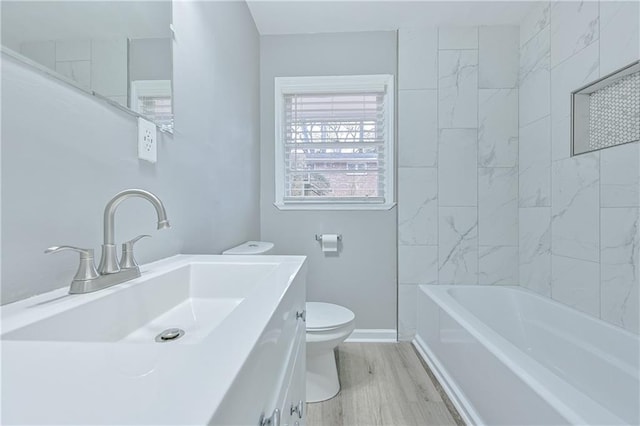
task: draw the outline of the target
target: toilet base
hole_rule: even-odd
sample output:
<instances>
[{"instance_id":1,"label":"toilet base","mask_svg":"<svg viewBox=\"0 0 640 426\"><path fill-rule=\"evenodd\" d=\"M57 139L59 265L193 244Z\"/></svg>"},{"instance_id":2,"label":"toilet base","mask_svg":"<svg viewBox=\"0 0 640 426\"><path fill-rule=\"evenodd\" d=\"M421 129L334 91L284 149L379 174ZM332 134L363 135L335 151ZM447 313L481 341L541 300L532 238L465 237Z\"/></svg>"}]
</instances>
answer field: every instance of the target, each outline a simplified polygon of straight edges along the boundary
<instances>
[{"instance_id":1,"label":"toilet base","mask_svg":"<svg viewBox=\"0 0 640 426\"><path fill-rule=\"evenodd\" d=\"M334 350L332 350L312 355L307 354L306 365L306 398L308 403L319 402L330 399L337 395L340 390L340 386L337 369Z\"/></svg>"}]
</instances>

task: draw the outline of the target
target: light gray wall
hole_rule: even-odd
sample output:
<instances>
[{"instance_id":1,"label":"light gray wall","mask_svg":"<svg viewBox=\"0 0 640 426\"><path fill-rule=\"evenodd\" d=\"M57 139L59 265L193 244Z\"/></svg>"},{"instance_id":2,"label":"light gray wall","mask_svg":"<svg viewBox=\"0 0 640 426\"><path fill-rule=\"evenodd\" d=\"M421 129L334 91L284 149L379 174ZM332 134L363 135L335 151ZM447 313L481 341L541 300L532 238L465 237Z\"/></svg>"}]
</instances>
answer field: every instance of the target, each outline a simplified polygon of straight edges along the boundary
<instances>
[{"instance_id":1,"label":"light gray wall","mask_svg":"<svg viewBox=\"0 0 640 426\"><path fill-rule=\"evenodd\" d=\"M399 336L400 340L412 340L416 327L416 299L419 284L449 284L518 285L518 279L518 46L518 26L482 26L399 29L399 139L398 150Z\"/></svg>"},{"instance_id":2,"label":"light gray wall","mask_svg":"<svg viewBox=\"0 0 640 426\"><path fill-rule=\"evenodd\" d=\"M116 240L122 241L141 233L150 233L155 238L139 242L137 252L138 261L147 262L178 253L218 253L223 249L259 236L259 141L259 38L246 4L239 2L175 2L173 14L176 36L174 48L175 135L159 135L158 162L155 166L138 160L136 153L137 122L134 118L58 81L47 77L3 55L2 68L2 304L68 285L77 265L77 255L69 253L46 256L41 252L48 246L62 244L99 248L102 238L102 214L105 203L118 191L126 188L141 187L155 192L165 203L173 228L167 231L155 231L155 211L141 200L129 200L121 206L116 216Z\"/></svg>"},{"instance_id":3,"label":"light gray wall","mask_svg":"<svg viewBox=\"0 0 640 426\"><path fill-rule=\"evenodd\" d=\"M396 32L372 32L313 35L273 36L261 36L261 90L261 239L274 242L277 254L300 254L308 256L309 270L307 285L308 300L336 303L352 309L356 315L356 329L396 329L396 208L386 211L280 211L274 205L274 78L278 76L302 76L380 74L396 74ZM338 256L324 256L314 238L315 233L341 233L343 237L342 249Z\"/></svg>"},{"instance_id":4,"label":"light gray wall","mask_svg":"<svg viewBox=\"0 0 640 426\"><path fill-rule=\"evenodd\" d=\"M637 333L640 328L639 300L640 204L640 145L636 142L570 158L570 92L635 61L640 58L640 4L636 2L551 2L539 2L526 17L521 25L520 42L520 152L519 203L520 284L530 289L594 316Z\"/></svg>"},{"instance_id":5,"label":"light gray wall","mask_svg":"<svg viewBox=\"0 0 640 426\"><path fill-rule=\"evenodd\" d=\"M168 38L148 38L144 39L132 39L129 45L129 81L142 80L170 80L172 76L172 63L171 50L172 40Z\"/></svg>"}]
</instances>

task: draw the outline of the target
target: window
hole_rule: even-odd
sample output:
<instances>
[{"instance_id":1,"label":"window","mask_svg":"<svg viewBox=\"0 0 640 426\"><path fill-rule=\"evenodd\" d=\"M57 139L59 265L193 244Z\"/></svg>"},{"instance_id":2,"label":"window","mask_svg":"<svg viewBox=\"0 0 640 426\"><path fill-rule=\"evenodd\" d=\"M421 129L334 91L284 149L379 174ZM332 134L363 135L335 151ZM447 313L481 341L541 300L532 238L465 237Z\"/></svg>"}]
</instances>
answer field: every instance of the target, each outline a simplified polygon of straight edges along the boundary
<instances>
[{"instance_id":1,"label":"window","mask_svg":"<svg viewBox=\"0 0 640 426\"><path fill-rule=\"evenodd\" d=\"M151 120L158 125L164 130L172 131L173 127L172 99L171 80L136 80L131 82L131 91L130 108Z\"/></svg>"},{"instance_id":2,"label":"window","mask_svg":"<svg viewBox=\"0 0 640 426\"><path fill-rule=\"evenodd\" d=\"M282 209L387 209L393 206L393 174L394 156L393 137L394 99L393 76L389 75L364 76L275 78L276 114L276 206Z\"/></svg>"}]
</instances>

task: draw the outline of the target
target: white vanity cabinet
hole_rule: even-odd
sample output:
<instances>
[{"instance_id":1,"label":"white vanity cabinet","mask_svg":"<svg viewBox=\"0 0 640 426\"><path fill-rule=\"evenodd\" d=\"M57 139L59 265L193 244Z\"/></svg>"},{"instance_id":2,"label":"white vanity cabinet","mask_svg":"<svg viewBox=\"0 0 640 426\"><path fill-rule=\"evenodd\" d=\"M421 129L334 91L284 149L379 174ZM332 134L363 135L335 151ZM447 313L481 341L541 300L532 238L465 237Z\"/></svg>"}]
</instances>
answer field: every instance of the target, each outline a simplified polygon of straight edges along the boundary
<instances>
[{"instance_id":1,"label":"white vanity cabinet","mask_svg":"<svg viewBox=\"0 0 640 426\"><path fill-rule=\"evenodd\" d=\"M306 294L306 264L303 256L249 256L179 255L142 266L142 277L106 290L84 295L68 296L66 288L4 306L0 310L3 326L0 335L3 369L1 402L3 424L92 424L263 425L304 425L306 333L304 317ZM157 332L177 327L185 332L172 342L157 342ZM69 410L69 401L74 401L74 408Z\"/></svg>"},{"instance_id":2,"label":"white vanity cabinet","mask_svg":"<svg viewBox=\"0 0 640 426\"><path fill-rule=\"evenodd\" d=\"M300 426L305 424L306 408L305 380L306 342L305 304L306 294L305 271L301 271L295 278L282 297L279 304L262 333L260 338L208 424L215 425L288 426Z\"/></svg>"},{"instance_id":3,"label":"white vanity cabinet","mask_svg":"<svg viewBox=\"0 0 640 426\"><path fill-rule=\"evenodd\" d=\"M287 364L288 372L282 389L281 387L281 398L279 398L280 416L281 426L301 426L306 424L306 375L306 343L305 339L306 335L306 328L304 323L301 323L296 333L296 337L291 354L291 358Z\"/></svg>"}]
</instances>

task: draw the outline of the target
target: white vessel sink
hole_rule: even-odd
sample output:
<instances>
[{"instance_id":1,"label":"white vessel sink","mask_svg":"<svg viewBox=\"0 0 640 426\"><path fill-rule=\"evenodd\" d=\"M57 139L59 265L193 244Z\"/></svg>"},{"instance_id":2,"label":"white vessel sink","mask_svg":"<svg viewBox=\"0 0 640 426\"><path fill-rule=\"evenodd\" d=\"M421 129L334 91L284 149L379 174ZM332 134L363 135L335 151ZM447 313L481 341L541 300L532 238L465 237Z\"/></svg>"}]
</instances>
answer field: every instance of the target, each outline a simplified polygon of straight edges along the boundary
<instances>
[{"instance_id":1,"label":"white vessel sink","mask_svg":"<svg viewBox=\"0 0 640 426\"><path fill-rule=\"evenodd\" d=\"M167 343L196 343L212 331L277 267L278 263L257 263L249 261L240 263L205 262L191 263L172 269L168 269L146 279L139 279L137 285L124 286L95 300L46 317L2 335L3 340L117 342L155 343L155 336L168 329L177 328L186 331L183 337ZM80 299L89 295L74 295L73 298Z\"/></svg>"},{"instance_id":2,"label":"white vessel sink","mask_svg":"<svg viewBox=\"0 0 640 426\"><path fill-rule=\"evenodd\" d=\"M305 272L303 256L215 256L179 255L141 267L142 277L94 293L69 295L66 288L0 307L2 326L1 424L206 424L211 419L252 353L261 348L276 358L280 354L272 349L285 324L296 324L296 315L304 306L292 306L290 288L304 288ZM157 342L155 336L172 327L184 330L185 334L176 340Z\"/></svg>"}]
</instances>

